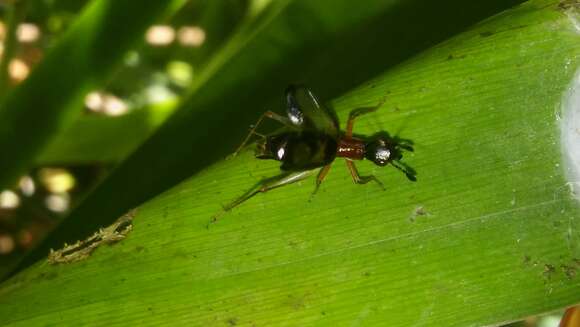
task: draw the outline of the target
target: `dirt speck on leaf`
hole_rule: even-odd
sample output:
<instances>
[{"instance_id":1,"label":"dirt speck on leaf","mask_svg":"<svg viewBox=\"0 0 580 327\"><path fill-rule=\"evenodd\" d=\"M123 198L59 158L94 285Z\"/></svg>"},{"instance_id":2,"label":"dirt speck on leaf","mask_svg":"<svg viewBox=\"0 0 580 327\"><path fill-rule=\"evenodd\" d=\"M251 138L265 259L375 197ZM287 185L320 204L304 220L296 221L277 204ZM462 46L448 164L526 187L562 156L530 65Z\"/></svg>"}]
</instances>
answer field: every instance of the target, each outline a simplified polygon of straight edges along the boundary
<instances>
[{"instance_id":1,"label":"dirt speck on leaf","mask_svg":"<svg viewBox=\"0 0 580 327\"><path fill-rule=\"evenodd\" d=\"M238 318L236 317L232 317L227 320L228 325L231 326L236 326L238 323Z\"/></svg>"},{"instance_id":2,"label":"dirt speck on leaf","mask_svg":"<svg viewBox=\"0 0 580 327\"><path fill-rule=\"evenodd\" d=\"M571 280L571 279L575 278L575 277L577 273L577 268L573 266L561 264L563 265L560 266L563 272L566 276L567 278Z\"/></svg>"},{"instance_id":3,"label":"dirt speck on leaf","mask_svg":"<svg viewBox=\"0 0 580 327\"><path fill-rule=\"evenodd\" d=\"M426 210L424 206L420 205L416 207L415 207L410 216L409 217L410 222L415 222L418 217L424 217L431 216L431 214Z\"/></svg>"},{"instance_id":4,"label":"dirt speck on leaf","mask_svg":"<svg viewBox=\"0 0 580 327\"><path fill-rule=\"evenodd\" d=\"M543 274L544 278L550 280L556 271L555 267L553 265L549 264L545 264Z\"/></svg>"}]
</instances>

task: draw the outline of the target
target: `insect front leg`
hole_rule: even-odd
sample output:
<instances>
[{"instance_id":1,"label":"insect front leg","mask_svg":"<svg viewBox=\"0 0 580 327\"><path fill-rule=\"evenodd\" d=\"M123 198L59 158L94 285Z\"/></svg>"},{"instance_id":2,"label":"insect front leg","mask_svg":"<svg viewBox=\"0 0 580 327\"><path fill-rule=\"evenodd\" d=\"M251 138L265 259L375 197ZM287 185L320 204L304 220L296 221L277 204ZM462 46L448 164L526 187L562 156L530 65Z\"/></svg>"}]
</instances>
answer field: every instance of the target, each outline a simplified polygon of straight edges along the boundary
<instances>
[{"instance_id":1,"label":"insect front leg","mask_svg":"<svg viewBox=\"0 0 580 327\"><path fill-rule=\"evenodd\" d=\"M260 137L265 138L265 136L261 134L256 132L256 130L261 123L265 118L269 118L277 121L281 123L286 126L292 127L293 125L288 118L271 111L267 111L261 115L257 122L253 125L251 125L251 128L248 134L242 143L231 156L232 157L237 156L247 143L250 139L252 135L256 135Z\"/></svg>"},{"instance_id":2,"label":"insect front leg","mask_svg":"<svg viewBox=\"0 0 580 327\"><path fill-rule=\"evenodd\" d=\"M347 159L345 161L350 172L354 182L357 184L366 184L371 181L375 181L383 190L386 190L382 182L377 178L373 175L363 176L359 175L358 171L353 161Z\"/></svg>"},{"instance_id":3,"label":"insect front leg","mask_svg":"<svg viewBox=\"0 0 580 327\"><path fill-rule=\"evenodd\" d=\"M306 170L308 171L290 172L285 173L269 178L267 178L261 181L245 193L233 201L223 207L222 211L212 217L210 223L216 222L221 216L259 193L264 193L276 188L300 181L313 174L314 170Z\"/></svg>"}]
</instances>

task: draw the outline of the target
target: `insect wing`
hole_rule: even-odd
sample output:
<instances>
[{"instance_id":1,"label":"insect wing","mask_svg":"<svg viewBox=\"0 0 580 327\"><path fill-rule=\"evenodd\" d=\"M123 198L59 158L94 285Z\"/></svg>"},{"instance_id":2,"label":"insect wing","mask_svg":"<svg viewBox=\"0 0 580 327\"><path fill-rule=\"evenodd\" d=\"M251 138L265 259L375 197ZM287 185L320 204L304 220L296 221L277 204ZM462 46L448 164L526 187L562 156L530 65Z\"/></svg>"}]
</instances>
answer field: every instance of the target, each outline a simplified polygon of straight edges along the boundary
<instances>
[{"instance_id":1,"label":"insect wing","mask_svg":"<svg viewBox=\"0 0 580 327\"><path fill-rule=\"evenodd\" d=\"M310 90L303 86L295 86L291 85L286 89L287 113L289 118L292 123L305 129L313 129L334 137L338 135L338 123L331 112L325 107L322 104Z\"/></svg>"}]
</instances>

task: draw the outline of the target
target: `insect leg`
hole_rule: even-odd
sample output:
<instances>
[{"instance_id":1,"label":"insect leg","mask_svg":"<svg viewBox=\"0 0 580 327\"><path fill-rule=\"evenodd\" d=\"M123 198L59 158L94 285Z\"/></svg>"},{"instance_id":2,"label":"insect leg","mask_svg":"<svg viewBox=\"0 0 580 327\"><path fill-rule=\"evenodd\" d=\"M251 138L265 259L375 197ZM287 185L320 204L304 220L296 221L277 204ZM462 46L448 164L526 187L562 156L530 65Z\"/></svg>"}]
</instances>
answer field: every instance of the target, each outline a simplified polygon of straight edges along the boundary
<instances>
[{"instance_id":1,"label":"insect leg","mask_svg":"<svg viewBox=\"0 0 580 327\"><path fill-rule=\"evenodd\" d=\"M400 161L396 160L395 160L391 162L392 166L394 167L405 174L408 179L412 181L416 181L416 171L412 168L406 164Z\"/></svg>"},{"instance_id":2,"label":"insect leg","mask_svg":"<svg viewBox=\"0 0 580 327\"><path fill-rule=\"evenodd\" d=\"M347 159L345 161L353 179L354 183L359 184L365 184L371 181L375 181L384 191L386 189L385 188L382 182L373 175L364 176L360 176L356 167L353 161Z\"/></svg>"},{"instance_id":3,"label":"insect leg","mask_svg":"<svg viewBox=\"0 0 580 327\"><path fill-rule=\"evenodd\" d=\"M288 118L271 111L267 111L261 115L257 122L253 125L251 125L251 129L247 136L242 143L230 157L235 157L240 152L250 139L252 135L257 135L264 138L265 136L256 132L256 130L261 122L262 122L264 118L269 118L277 121L287 126L293 126L291 122L290 122Z\"/></svg>"},{"instance_id":4,"label":"insect leg","mask_svg":"<svg viewBox=\"0 0 580 327\"><path fill-rule=\"evenodd\" d=\"M347 138L351 138L353 133L354 122L357 117L361 115L373 112L380 108L386 100L387 99L383 99L377 106L369 107L364 107L355 109L350 112L345 133L345 137Z\"/></svg>"},{"instance_id":5,"label":"insect leg","mask_svg":"<svg viewBox=\"0 0 580 327\"><path fill-rule=\"evenodd\" d=\"M399 143L397 146L402 149L410 152L414 152L414 149L412 145L403 143Z\"/></svg>"},{"instance_id":6,"label":"insect leg","mask_svg":"<svg viewBox=\"0 0 580 327\"><path fill-rule=\"evenodd\" d=\"M328 164L320 169L318 174L317 176L316 185L314 190L311 196L312 196L317 193L318 190L322 182L328 173L330 169L332 164Z\"/></svg>"},{"instance_id":7,"label":"insect leg","mask_svg":"<svg viewBox=\"0 0 580 327\"><path fill-rule=\"evenodd\" d=\"M397 146L397 147L410 152L414 152L414 147L413 149L414 143L412 140L401 138L397 136L393 137L393 139Z\"/></svg>"},{"instance_id":8,"label":"insect leg","mask_svg":"<svg viewBox=\"0 0 580 327\"><path fill-rule=\"evenodd\" d=\"M290 172L285 173L269 178L267 178L257 183L257 184L242 195L228 204L224 206L222 211L212 217L210 223L216 222L221 216L257 194L266 192L273 189L303 180L312 174L314 170L306 170L308 171Z\"/></svg>"}]
</instances>

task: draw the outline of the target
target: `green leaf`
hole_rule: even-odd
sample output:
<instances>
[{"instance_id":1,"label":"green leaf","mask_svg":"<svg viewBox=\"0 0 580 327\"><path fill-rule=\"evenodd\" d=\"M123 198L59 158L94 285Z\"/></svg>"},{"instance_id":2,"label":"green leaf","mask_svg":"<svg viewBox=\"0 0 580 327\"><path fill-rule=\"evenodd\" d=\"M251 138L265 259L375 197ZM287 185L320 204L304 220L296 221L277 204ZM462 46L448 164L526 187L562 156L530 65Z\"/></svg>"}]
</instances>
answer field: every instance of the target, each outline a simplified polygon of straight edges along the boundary
<instances>
[{"instance_id":1,"label":"green leaf","mask_svg":"<svg viewBox=\"0 0 580 327\"><path fill-rule=\"evenodd\" d=\"M580 302L580 281L576 273L580 266L579 206L570 193L564 173L557 118L561 99L580 65L580 37L574 25L578 16L553 1L532 1L495 17L407 61L332 102L342 122L353 108L375 105L386 98L379 111L359 118L354 130L365 135L384 129L415 141L417 151L405 160L418 171L418 183L412 183L392 167L379 168L363 163L359 166L362 173L373 173L387 185L386 192L373 185L353 185L338 159L317 195L308 202L314 183L310 180L256 196L205 228L212 215L263 177L277 174L276 162L254 160L249 150L233 160L217 163L138 208L129 235L113 246L101 245L86 259L75 263L52 265L43 260L0 286L0 324L32 326L50 324L169 324L213 326L242 325L336 325L441 326L492 325Z\"/></svg>"},{"instance_id":2,"label":"green leaf","mask_svg":"<svg viewBox=\"0 0 580 327\"><path fill-rule=\"evenodd\" d=\"M351 1L334 1L332 7L321 1L292 1L274 1L255 18L248 20L196 78L191 95L167 122L104 181L22 265L28 265L46 254L49 248L87 236L99 226L110 224L115 217L149 199L231 153L247 131L247 126L254 122L263 111L280 107L283 89L291 82L306 82L323 98L331 98L367 80L415 53L463 30L468 26L518 1L493 1L479 2L465 6L462 1L454 0L438 1L367 1L365 6L353 6ZM462 15L449 15L460 6Z\"/></svg>"},{"instance_id":3,"label":"green leaf","mask_svg":"<svg viewBox=\"0 0 580 327\"><path fill-rule=\"evenodd\" d=\"M125 53L141 42L144 32L148 25L178 8L185 0L160 1L96 0L91 2L69 30L23 83L7 96L0 108L0 148L10 156L10 160L0 160L0 187L9 187L33 164L35 157L49 141L68 126L79 114L84 95L93 88L101 87L106 80L121 61ZM131 13L129 20L127 13Z\"/></svg>"}]
</instances>

